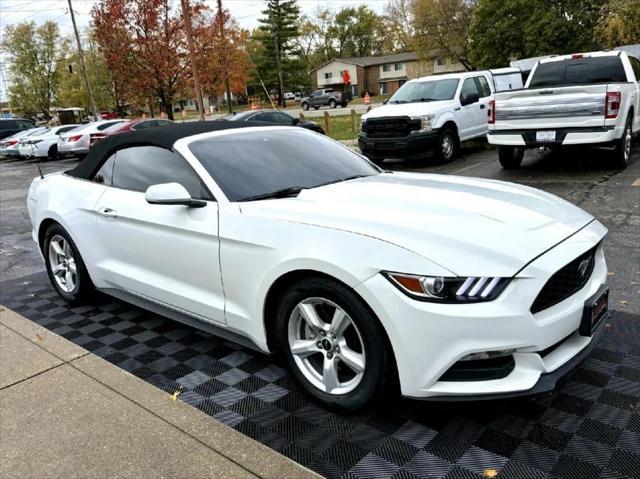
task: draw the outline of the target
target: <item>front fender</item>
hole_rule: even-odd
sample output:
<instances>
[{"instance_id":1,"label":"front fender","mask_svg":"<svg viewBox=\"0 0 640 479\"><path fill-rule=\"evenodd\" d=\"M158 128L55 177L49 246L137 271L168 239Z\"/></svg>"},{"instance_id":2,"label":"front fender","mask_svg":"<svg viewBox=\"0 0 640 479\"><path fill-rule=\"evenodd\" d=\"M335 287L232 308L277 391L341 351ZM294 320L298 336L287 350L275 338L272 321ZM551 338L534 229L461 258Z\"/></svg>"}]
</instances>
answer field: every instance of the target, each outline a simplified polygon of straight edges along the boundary
<instances>
[{"instance_id":1,"label":"front fender","mask_svg":"<svg viewBox=\"0 0 640 479\"><path fill-rule=\"evenodd\" d=\"M458 128L456 116L453 112L447 111L449 112L442 113L437 115L434 123L433 128L442 128L443 125L448 122L451 122L455 124Z\"/></svg>"}]
</instances>

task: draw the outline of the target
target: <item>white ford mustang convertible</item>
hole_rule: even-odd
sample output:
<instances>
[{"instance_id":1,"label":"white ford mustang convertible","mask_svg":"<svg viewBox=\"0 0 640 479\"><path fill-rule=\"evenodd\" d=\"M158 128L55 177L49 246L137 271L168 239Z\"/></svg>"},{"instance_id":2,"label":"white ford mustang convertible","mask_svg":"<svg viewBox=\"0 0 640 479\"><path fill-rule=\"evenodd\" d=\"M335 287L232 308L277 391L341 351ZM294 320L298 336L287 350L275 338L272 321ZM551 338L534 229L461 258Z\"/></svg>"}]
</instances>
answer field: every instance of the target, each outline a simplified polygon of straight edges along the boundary
<instances>
[{"instance_id":1,"label":"white ford mustang convertible","mask_svg":"<svg viewBox=\"0 0 640 479\"><path fill-rule=\"evenodd\" d=\"M87 300L94 289L265 352L277 352L306 390L327 405L357 410L386 391L398 389L406 397L441 400L484 399L535 393L552 389L560 377L580 362L594 345L607 308L606 267L602 244L607 229L590 215L560 198L531 188L503 182L440 175L385 172L351 150L316 133L296 128L209 123L203 122L140 131L103 140L75 169L34 179L27 198L34 239L41 250L53 287L70 303Z\"/></svg>"}]
</instances>

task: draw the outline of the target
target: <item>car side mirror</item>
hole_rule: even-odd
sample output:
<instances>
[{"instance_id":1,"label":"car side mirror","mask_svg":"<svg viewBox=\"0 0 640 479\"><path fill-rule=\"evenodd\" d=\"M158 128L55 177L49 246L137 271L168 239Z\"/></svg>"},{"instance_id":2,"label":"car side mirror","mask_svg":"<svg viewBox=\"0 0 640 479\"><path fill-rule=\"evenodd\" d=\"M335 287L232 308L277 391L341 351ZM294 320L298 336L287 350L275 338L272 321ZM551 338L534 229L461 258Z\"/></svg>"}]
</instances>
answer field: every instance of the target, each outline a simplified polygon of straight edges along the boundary
<instances>
[{"instance_id":1,"label":"car side mirror","mask_svg":"<svg viewBox=\"0 0 640 479\"><path fill-rule=\"evenodd\" d=\"M206 201L192 198L184 186L175 182L170 183L158 184L149 186L145 193L145 199L149 204L164 205L182 205L190 207L202 207L206 206Z\"/></svg>"},{"instance_id":2,"label":"car side mirror","mask_svg":"<svg viewBox=\"0 0 640 479\"><path fill-rule=\"evenodd\" d=\"M300 122L301 121L297 118L293 118L293 125L298 125Z\"/></svg>"},{"instance_id":3,"label":"car side mirror","mask_svg":"<svg viewBox=\"0 0 640 479\"><path fill-rule=\"evenodd\" d=\"M470 93L462 94L461 97L461 103L463 106L467 105L472 104L479 101L479 94L476 92L472 92Z\"/></svg>"},{"instance_id":4,"label":"car side mirror","mask_svg":"<svg viewBox=\"0 0 640 479\"><path fill-rule=\"evenodd\" d=\"M389 99L384 99L386 100L383 100L382 104L384 105L387 104L388 100Z\"/></svg>"}]
</instances>

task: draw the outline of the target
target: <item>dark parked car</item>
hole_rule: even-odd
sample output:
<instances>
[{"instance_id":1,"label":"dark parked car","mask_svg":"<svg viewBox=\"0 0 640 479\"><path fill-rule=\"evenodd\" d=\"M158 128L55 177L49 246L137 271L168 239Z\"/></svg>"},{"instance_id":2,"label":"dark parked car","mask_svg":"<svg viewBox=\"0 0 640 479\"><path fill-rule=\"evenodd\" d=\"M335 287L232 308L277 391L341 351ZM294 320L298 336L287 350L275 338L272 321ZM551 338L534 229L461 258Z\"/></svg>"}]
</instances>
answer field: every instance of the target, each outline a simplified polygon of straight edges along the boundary
<instances>
[{"instance_id":1,"label":"dark parked car","mask_svg":"<svg viewBox=\"0 0 640 479\"><path fill-rule=\"evenodd\" d=\"M2 139L24 130L34 128L34 122L30 120L18 118L14 118L10 119L0 118L0 139Z\"/></svg>"},{"instance_id":2,"label":"dark parked car","mask_svg":"<svg viewBox=\"0 0 640 479\"><path fill-rule=\"evenodd\" d=\"M352 98L350 93L337 91L332 89L321 89L313 91L308 97L302 98L301 105L304 110L307 110L312 107L317 110L321 106L328 106L332 108L336 108L339 105L344 108Z\"/></svg>"},{"instance_id":3,"label":"dark parked car","mask_svg":"<svg viewBox=\"0 0 640 479\"><path fill-rule=\"evenodd\" d=\"M268 109L264 110L252 110L228 115L222 118L222 120L233 121L258 121L262 123L270 123L276 125L298 126L307 129L323 134L325 133L322 127L313 121L306 120L302 121L290 115L276 110Z\"/></svg>"}]
</instances>

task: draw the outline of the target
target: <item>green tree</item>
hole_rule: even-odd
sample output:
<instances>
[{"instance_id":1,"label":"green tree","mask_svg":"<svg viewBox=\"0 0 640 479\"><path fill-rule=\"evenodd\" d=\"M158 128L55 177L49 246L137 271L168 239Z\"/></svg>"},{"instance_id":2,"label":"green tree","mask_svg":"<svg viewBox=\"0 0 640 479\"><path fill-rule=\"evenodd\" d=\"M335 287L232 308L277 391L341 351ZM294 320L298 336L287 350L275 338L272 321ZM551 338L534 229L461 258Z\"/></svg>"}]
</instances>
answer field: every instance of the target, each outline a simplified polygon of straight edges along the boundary
<instances>
[{"instance_id":1,"label":"green tree","mask_svg":"<svg viewBox=\"0 0 640 479\"><path fill-rule=\"evenodd\" d=\"M389 0L385 13L386 26L385 39L385 50L388 52L410 52L414 50L415 32L415 22L413 16L413 0Z\"/></svg>"},{"instance_id":2,"label":"green tree","mask_svg":"<svg viewBox=\"0 0 640 479\"><path fill-rule=\"evenodd\" d=\"M384 23L383 18L365 5L361 5L356 8L348 7L342 9L335 16L333 24L330 30L335 43L336 53L338 57L359 57L382 54L385 41L384 30L382 27Z\"/></svg>"},{"instance_id":3,"label":"green tree","mask_svg":"<svg viewBox=\"0 0 640 479\"><path fill-rule=\"evenodd\" d=\"M299 71L304 69L297 52L298 45L296 40L299 35L300 11L296 0L268 0L267 7L262 13L263 17L259 19L260 26L252 37L262 45L260 57L253 59L259 73L267 87L277 86L279 94L279 104L283 104L285 88L284 84L296 86L302 78Z\"/></svg>"},{"instance_id":4,"label":"green tree","mask_svg":"<svg viewBox=\"0 0 640 479\"><path fill-rule=\"evenodd\" d=\"M421 57L429 58L435 51L440 55L455 59L468 70L474 70L474 65L469 56L470 45L469 32L472 18L477 4L477 0L414 0L412 7L415 31L415 45L416 51Z\"/></svg>"},{"instance_id":5,"label":"green tree","mask_svg":"<svg viewBox=\"0 0 640 479\"><path fill-rule=\"evenodd\" d=\"M51 117L49 111L55 101L60 77L57 62L59 51L60 36L57 24L49 20L41 26L36 26L35 22L27 22L6 26L2 48L9 58L10 63L9 70L12 82L8 92L15 108L26 113L43 113L47 118Z\"/></svg>"},{"instance_id":6,"label":"green tree","mask_svg":"<svg viewBox=\"0 0 640 479\"><path fill-rule=\"evenodd\" d=\"M640 0L612 0L604 5L596 27L596 38L606 48L612 48L617 46L640 43Z\"/></svg>"},{"instance_id":7,"label":"green tree","mask_svg":"<svg viewBox=\"0 0 640 479\"><path fill-rule=\"evenodd\" d=\"M603 7L607 0L479 0L469 32L470 56L473 63L482 68L506 66L512 58L532 57L550 54L562 54L593 50L601 48L594 32Z\"/></svg>"}]
</instances>

